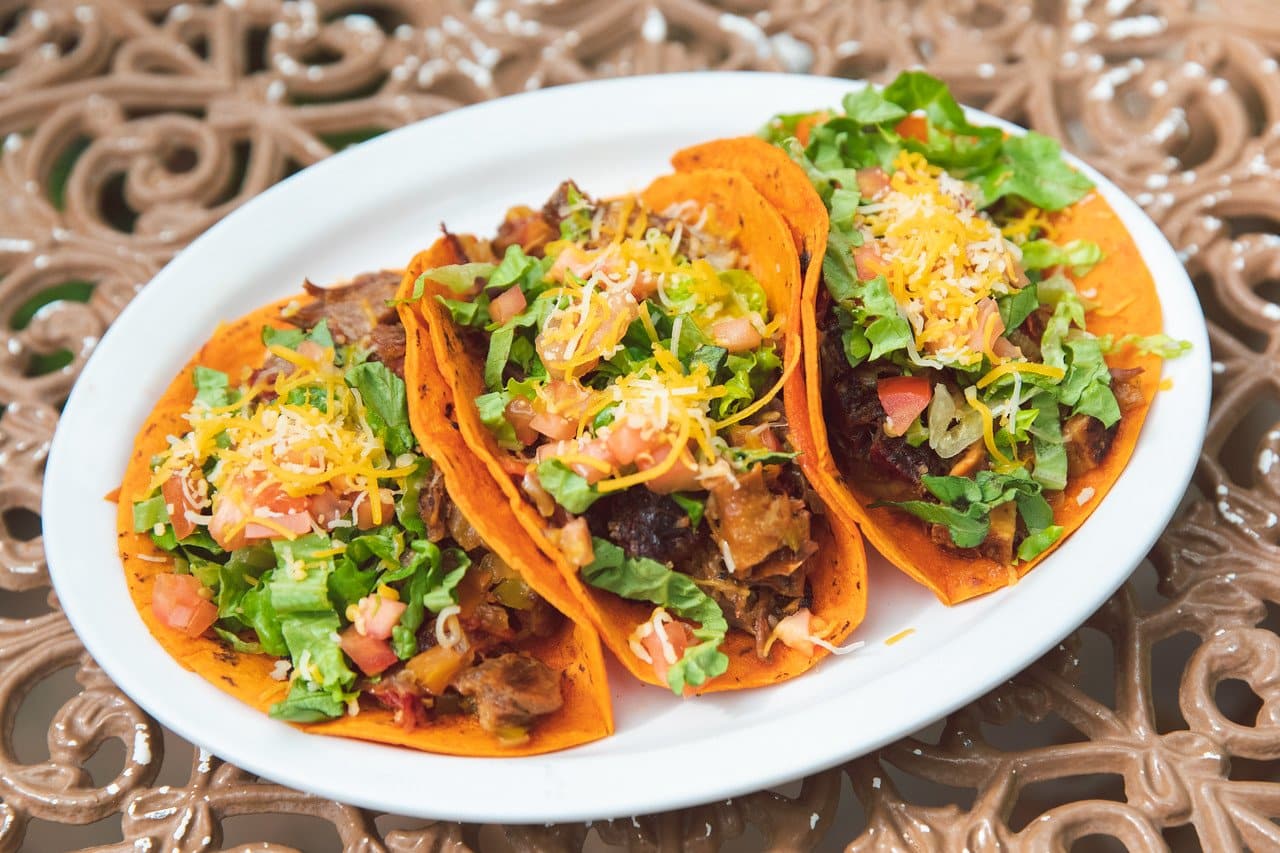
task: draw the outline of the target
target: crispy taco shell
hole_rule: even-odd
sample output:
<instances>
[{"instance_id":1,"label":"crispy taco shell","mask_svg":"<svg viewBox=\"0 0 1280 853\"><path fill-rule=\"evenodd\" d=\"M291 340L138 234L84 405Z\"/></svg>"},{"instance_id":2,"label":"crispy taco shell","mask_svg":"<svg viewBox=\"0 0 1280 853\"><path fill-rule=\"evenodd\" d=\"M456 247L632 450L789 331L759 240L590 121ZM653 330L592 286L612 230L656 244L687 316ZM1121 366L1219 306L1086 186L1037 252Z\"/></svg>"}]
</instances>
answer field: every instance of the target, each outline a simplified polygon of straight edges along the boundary
<instances>
[{"instance_id":1,"label":"crispy taco shell","mask_svg":"<svg viewBox=\"0 0 1280 853\"><path fill-rule=\"evenodd\" d=\"M483 521L474 525L488 547L519 572L533 589L568 616L555 636L522 644L521 648L562 674L563 707L534 725L528 741L515 746L503 746L470 715L444 716L412 731L395 724L391 711L364 706L357 716L298 726L306 731L405 746L431 752L469 756L516 756L550 752L603 738L614 730L601 648L595 632L573 616L579 609L564 585L551 571L524 561L524 549L512 547L510 533L495 528L488 518L460 505L469 520ZM234 378L245 365L258 363L264 350L260 336L263 325L285 328L279 312L289 300L280 301L221 327L169 386L138 433L119 493L118 544L131 597L146 626L165 650L184 666L241 701L264 712L287 695L288 683L271 679L277 658L264 654L237 653L218 640L207 637L192 638L161 623L151 611L153 578L168 569L170 558L144 533L134 533L130 498L147 490L151 476L149 460L167 446L166 435L182 435L188 425L182 417L195 397L191 374L197 364L226 372ZM463 467L442 464L451 493L467 476L465 465L472 458L457 436L439 436L443 446L435 447L414 423L416 436L433 458L461 461ZM419 393L439 379L417 378ZM304 295L296 298L303 304L312 298Z\"/></svg>"},{"instance_id":2,"label":"crispy taco shell","mask_svg":"<svg viewBox=\"0 0 1280 853\"><path fill-rule=\"evenodd\" d=\"M820 266L829 225L827 212L801 170L779 149L753 137L715 141L680 151L673 160L678 169L718 167L742 171L787 219L800 252L808 248L814 261L806 272L800 314L804 344L804 398L814 446L800 458L812 482L833 507L855 519L863 534L891 563L928 588L950 605L1016 582L1080 526L1115 482L1133 452L1140 429L1160 381L1161 359L1128 349L1108 358L1111 367L1144 369L1136 380L1145 402L1126 411L1102 465L1070 481L1055 515L1065 532L1056 544L1034 559L1012 568L991 559L943 551L931 540L926 526L913 516L888 508L867 509L876 498L840 474L831 453L823 411L820 342L816 313L822 280ZM1100 309L1089 314L1089 330L1099 335L1155 334L1161 331L1161 313L1155 285L1133 241L1106 200L1096 193L1052 218L1060 241L1091 240L1100 245L1105 259L1078 283L1083 290L1095 290Z\"/></svg>"},{"instance_id":3,"label":"crispy taco shell","mask_svg":"<svg viewBox=\"0 0 1280 853\"><path fill-rule=\"evenodd\" d=\"M607 645L634 676L647 683L663 686L649 665L631 653L628 640L637 625L651 616L652 604L627 600L584 584L577 571L550 538L543 518L526 499L502 460L506 454L482 422L472 401L485 391L481 362L469 353L447 311L433 296L452 293L427 280L425 298L401 306L402 321L409 331L411 357L443 374L457 402L440 422L452 422L499 487L506 501L492 499L480 490L455 496L461 508L473 519L503 507L522 531L521 543L548 559L577 595L583 609ZM798 290L800 273L797 255L782 218L741 175L722 170L702 170L661 177L640 195L647 207L659 211L688 200L716 207L721 227L733 233L749 257L748 267L764 288L772 312L788 313ZM862 619L865 611L865 554L856 531L840 517L828 514L812 527L819 548L810 571L811 611L832 625L827 637L833 644L843 641ZM732 630L721 648L730 659L729 671L694 691L709 692L755 687L783 681L807 670L827 653L819 650L812 658L777 643L766 662L756 657L754 637ZM447 235L414 259L403 279L400 296L407 299L422 272L440 265L465 262L464 250L458 239ZM798 362L799 327L789 319L786 329L784 363L794 365ZM432 401L410 395L411 416L432 420L437 413L420 411ZM806 417L789 421L794 447L803 447ZM785 387L793 392L799 385L793 381Z\"/></svg>"}]
</instances>

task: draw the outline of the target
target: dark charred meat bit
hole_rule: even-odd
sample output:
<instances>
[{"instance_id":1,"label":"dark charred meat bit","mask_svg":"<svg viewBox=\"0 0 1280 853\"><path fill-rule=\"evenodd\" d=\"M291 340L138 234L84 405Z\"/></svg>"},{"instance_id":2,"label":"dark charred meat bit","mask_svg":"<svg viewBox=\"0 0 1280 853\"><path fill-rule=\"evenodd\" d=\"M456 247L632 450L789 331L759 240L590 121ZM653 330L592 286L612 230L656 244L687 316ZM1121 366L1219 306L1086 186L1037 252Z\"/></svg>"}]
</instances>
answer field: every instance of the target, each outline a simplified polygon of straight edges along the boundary
<instances>
[{"instance_id":1,"label":"dark charred meat bit","mask_svg":"<svg viewBox=\"0 0 1280 853\"><path fill-rule=\"evenodd\" d=\"M386 304L394 297L401 280L400 273L393 271L380 271L358 275L348 283L335 287L320 287L308 281L304 282L304 289L316 300L305 305L285 320L297 328L309 329L325 319L336 344L344 344L366 341L378 324L397 322L395 309Z\"/></svg>"},{"instance_id":2,"label":"dark charred meat bit","mask_svg":"<svg viewBox=\"0 0 1280 853\"><path fill-rule=\"evenodd\" d=\"M432 542L438 542L448 536L447 515L447 508L450 503L445 487L444 475L439 467L433 465L428 480L422 487L419 493L419 514L427 528L427 537Z\"/></svg>"},{"instance_id":3,"label":"dark charred meat bit","mask_svg":"<svg viewBox=\"0 0 1280 853\"><path fill-rule=\"evenodd\" d=\"M1101 463L1109 449L1115 432L1104 427L1102 422L1091 416L1080 414L1068 418L1061 428L1068 461L1068 476L1075 478L1095 468Z\"/></svg>"},{"instance_id":4,"label":"dark charred meat bit","mask_svg":"<svg viewBox=\"0 0 1280 853\"><path fill-rule=\"evenodd\" d=\"M679 566L685 562L693 552L696 538L684 509L668 496L655 493L645 488L634 488L621 491L597 501L587 512L586 517L593 534L606 538L618 545L630 558L644 557Z\"/></svg>"},{"instance_id":5,"label":"dark charred meat bit","mask_svg":"<svg viewBox=\"0 0 1280 853\"><path fill-rule=\"evenodd\" d=\"M832 310L825 311L821 356L824 388L824 408L833 455L842 475L857 480L881 499L900 499L920 494L922 474L945 474L949 467L926 443L914 448L902 437L887 436L883 428L886 416L877 391L877 380L901 374L901 370L892 364L862 364L855 368L849 365L840 345L841 330Z\"/></svg>"},{"instance_id":6,"label":"dark charred meat bit","mask_svg":"<svg viewBox=\"0 0 1280 853\"><path fill-rule=\"evenodd\" d=\"M1112 380L1111 387L1121 411L1125 412L1145 404L1145 397L1141 388L1137 381L1137 377L1144 371L1142 367L1134 368L1111 368L1110 373Z\"/></svg>"},{"instance_id":7,"label":"dark charred meat bit","mask_svg":"<svg viewBox=\"0 0 1280 853\"><path fill-rule=\"evenodd\" d=\"M402 379L404 378L404 365L407 343L404 328L393 315L389 322L384 322L374 327L370 335L370 346L373 358L383 363L396 375Z\"/></svg>"},{"instance_id":8,"label":"dark charred meat bit","mask_svg":"<svg viewBox=\"0 0 1280 853\"><path fill-rule=\"evenodd\" d=\"M802 552L810 541L810 514L803 501L771 492L765 481L762 466L756 466L749 472L738 477L737 484L724 479L713 486L707 508L707 516L712 522L733 563L733 573L746 576L774 552L784 549L794 553Z\"/></svg>"},{"instance_id":9,"label":"dark charred meat bit","mask_svg":"<svg viewBox=\"0 0 1280 853\"><path fill-rule=\"evenodd\" d=\"M538 718L558 710L563 704L561 689L561 675L540 661L522 653L510 653L490 658L464 671L453 680L452 686L474 702L479 722L486 731L498 733L515 728L526 729Z\"/></svg>"},{"instance_id":10,"label":"dark charred meat bit","mask_svg":"<svg viewBox=\"0 0 1280 853\"><path fill-rule=\"evenodd\" d=\"M510 245L519 245L526 254L541 257L547 243L559 238L559 231L557 226L549 222L545 214L524 206L515 206L508 211L493 243L494 252L502 255Z\"/></svg>"},{"instance_id":11,"label":"dark charred meat bit","mask_svg":"<svg viewBox=\"0 0 1280 853\"><path fill-rule=\"evenodd\" d=\"M427 723L428 718L426 701L428 699L411 674L403 670L370 686L367 691L380 705L393 712L393 721L407 730L412 730Z\"/></svg>"}]
</instances>

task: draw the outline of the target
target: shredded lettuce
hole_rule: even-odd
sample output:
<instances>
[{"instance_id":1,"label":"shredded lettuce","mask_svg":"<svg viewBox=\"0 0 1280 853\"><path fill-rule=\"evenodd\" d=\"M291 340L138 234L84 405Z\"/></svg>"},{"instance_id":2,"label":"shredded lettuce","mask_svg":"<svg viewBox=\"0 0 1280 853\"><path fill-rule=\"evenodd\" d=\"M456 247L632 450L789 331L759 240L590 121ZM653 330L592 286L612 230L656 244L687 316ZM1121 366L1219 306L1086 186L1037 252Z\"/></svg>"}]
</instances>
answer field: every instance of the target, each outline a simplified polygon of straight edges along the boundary
<instances>
[{"instance_id":1,"label":"shredded lettuce","mask_svg":"<svg viewBox=\"0 0 1280 853\"><path fill-rule=\"evenodd\" d=\"M416 539L408 544L408 558L401 574L407 573L408 581L402 589L401 600L407 605L398 623L392 630L392 647L398 657L403 660L411 657L418 652L417 633L424 619L424 598L431 589L437 585L442 564L442 552L437 545L424 539Z\"/></svg>"},{"instance_id":2,"label":"shredded lettuce","mask_svg":"<svg viewBox=\"0 0 1280 853\"><path fill-rule=\"evenodd\" d=\"M1153 355L1167 359L1176 358L1190 351L1191 345L1190 341L1174 339L1164 333L1146 336L1131 334L1116 338L1110 334L1099 338L1101 348L1104 353L1117 352L1131 346L1144 355Z\"/></svg>"},{"instance_id":3,"label":"shredded lettuce","mask_svg":"<svg viewBox=\"0 0 1280 853\"><path fill-rule=\"evenodd\" d=\"M368 361L350 368L345 375L345 382L359 393L364 404L367 423L383 445L389 458L394 458L413 449L417 442L409 425L405 382L380 362Z\"/></svg>"},{"instance_id":4,"label":"shredded lettuce","mask_svg":"<svg viewBox=\"0 0 1280 853\"><path fill-rule=\"evenodd\" d=\"M282 329L269 326L264 326L261 333L261 338L264 346L282 346L286 348L296 350L300 344L306 341L311 341L325 348L334 348L334 342L326 320L324 318L310 330L305 332L296 328L286 328Z\"/></svg>"},{"instance_id":5,"label":"shredded lettuce","mask_svg":"<svg viewBox=\"0 0 1280 853\"><path fill-rule=\"evenodd\" d=\"M537 466L536 475L543 488L567 511L574 514L581 514L602 496L588 483L585 478L573 471L561 461L557 459L549 459L542 462Z\"/></svg>"},{"instance_id":6,"label":"shredded lettuce","mask_svg":"<svg viewBox=\"0 0 1280 853\"><path fill-rule=\"evenodd\" d=\"M230 380L226 373L202 366L196 366L192 375L193 383L196 389L195 400L211 408L216 408L229 405L239 399L239 392L230 386Z\"/></svg>"},{"instance_id":7,"label":"shredded lettuce","mask_svg":"<svg viewBox=\"0 0 1280 853\"><path fill-rule=\"evenodd\" d=\"M581 569L582 578L590 585L632 600L646 601L666 608L679 617L698 623L692 634L701 642L687 648L679 661L670 667L667 674L668 685L676 695L681 695L687 685L696 687L727 671L729 660L719 649L727 633L728 625L720 608L691 578L651 559L627 557L622 548L604 539L593 538L594 558L591 564Z\"/></svg>"},{"instance_id":8,"label":"shredded lettuce","mask_svg":"<svg viewBox=\"0 0 1280 853\"><path fill-rule=\"evenodd\" d=\"M1072 276L1081 277L1089 272L1103 257L1100 246L1096 242L1084 240L1073 240L1060 246L1048 240L1039 239L1026 242L1021 245L1023 267L1027 270L1040 270L1058 266L1070 268Z\"/></svg>"},{"instance_id":9,"label":"shredded lettuce","mask_svg":"<svg viewBox=\"0 0 1280 853\"><path fill-rule=\"evenodd\" d=\"M484 328L492 322L488 311L489 299L486 294L481 294L473 300L459 300L449 299L437 293L436 300L449 311L452 320L457 326L465 327Z\"/></svg>"},{"instance_id":10,"label":"shredded lettuce","mask_svg":"<svg viewBox=\"0 0 1280 853\"><path fill-rule=\"evenodd\" d=\"M712 403L716 419L722 419L740 410L753 401L766 389L768 383L776 378L776 371L780 370L782 362L773 344L766 344L760 348L743 353L730 354L725 358L724 370L729 376L723 381L724 393Z\"/></svg>"},{"instance_id":11,"label":"shredded lettuce","mask_svg":"<svg viewBox=\"0 0 1280 853\"><path fill-rule=\"evenodd\" d=\"M985 207L1006 196L1021 197L1033 205L1048 211L1060 210L1082 199L1093 187L1092 180L1070 167L1062 157L1059 142L1029 130L1025 135L1005 139L1001 153L993 163L978 172L968 175L967 179L976 183L982 194L981 206Z\"/></svg>"},{"instance_id":12,"label":"shredded lettuce","mask_svg":"<svg viewBox=\"0 0 1280 853\"><path fill-rule=\"evenodd\" d=\"M1005 327L1005 335L1019 327L1039 306L1038 286L1032 283L1012 293L996 297L999 312Z\"/></svg>"},{"instance_id":13,"label":"shredded lettuce","mask_svg":"<svg viewBox=\"0 0 1280 853\"><path fill-rule=\"evenodd\" d=\"M691 529L697 529L705 513L705 500L677 492L670 496L687 514Z\"/></svg>"},{"instance_id":14,"label":"shredded lettuce","mask_svg":"<svg viewBox=\"0 0 1280 853\"><path fill-rule=\"evenodd\" d=\"M516 437L514 427L507 419L505 411L511 397L507 391L494 391L476 397L475 404L482 422L493 434L500 447L510 450L519 450L522 446Z\"/></svg>"},{"instance_id":15,"label":"shredded lettuce","mask_svg":"<svg viewBox=\"0 0 1280 853\"><path fill-rule=\"evenodd\" d=\"M922 482L939 503L922 500L877 503L872 506L889 506L899 508L929 523L945 526L954 545L959 548L974 548L986 541L990 528L990 511L996 507L1013 500L1030 537L1050 527L1053 521L1052 509L1041 494L1042 487L1020 468L1011 473L1001 474L986 470L980 471L973 477L923 475Z\"/></svg>"},{"instance_id":16,"label":"shredded lettuce","mask_svg":"<svg viewBox=\"0 0 1280 853\"><path fill-rule=\"evenodd\" d=\"M424 272L416 279L410 300L414 301L421 299L424 294L427 281L433 281L444 286L454 293L463 294L473 290L477 279L490 277L497 267L491 263L463 263L437 267Z\"/></svg>"}]
</instances>

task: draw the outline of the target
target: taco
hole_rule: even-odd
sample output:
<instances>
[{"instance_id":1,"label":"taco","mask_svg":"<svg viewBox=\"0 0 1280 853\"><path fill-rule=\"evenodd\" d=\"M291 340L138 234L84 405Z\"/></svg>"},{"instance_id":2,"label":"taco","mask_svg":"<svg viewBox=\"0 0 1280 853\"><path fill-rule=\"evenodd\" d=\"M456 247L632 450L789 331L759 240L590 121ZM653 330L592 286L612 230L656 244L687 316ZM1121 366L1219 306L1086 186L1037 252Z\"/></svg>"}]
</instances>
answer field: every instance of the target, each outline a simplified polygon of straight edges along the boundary
<instances>
[{"instance_id":1,"label":"taco","mask_svg":"<svg viewBox=\"0 0 1280 853\"><path fill-rule=\"evenodd\" d=\"M567 181L541 210L512 208L492 241L448 233L411 263L401 286L401 319L453 391L452 406L439 414L456 426L491 472L529 544L558 565L607 645L637 678L682 694L766 685L797 675L840 646L865 611L865 558L855 528L828 509L796 463L796 452L808 442L807 413L783 402L798 386L799 328L793 305L801 279L797 254L783 217L739 173L703 169L659 178L641 194L596 201ZM459 494L464 511L482 509Z\"/></svg>"},{"instance_id":2,"label":"taco","mask_svg":"<svg viewBox=\"0 0 1280 853\"><path fill-rule=\"evenodd\" d=\"M802 316L810 426L816 444L815 465L838 475L864 536L891 562L951 604L1014 582L1077 529L1117 479L1131 454L1160 380L1160 357L1186 348L1161 334L1160 308L1153 282L1123 224L1088 180L1062 160L1058 143L1035 133L1007 138L1001 129L971 126L940 80L909 71L883 90L868 87L846 97L843 110L776 116L760 134L791 154L825 203L820 221L828 233L821 273L806 286ZM715 159L715 148L693 159L698 165Z\"/></svg>"},{"instance_id":3,"label":"taco","mask_svg":"<svg viewBox=\"0 0 1280 853\"><path fill-rule=\"evenodd\" d=\"M460 755L524 755L560 749L607 736L613 728L601 648L594 630L569 616L581 609L553 566L513 545L509 531L463 512L452 498L469 454L457 435L433 434L434 445L411 430L406 405L404 331L387 303L400 283L399 271L363 275L337 289L313 288L221 327L167 389L138 435L119 495L119 546L132 599L152 634L180 663L251 706L313 731ZM416 378L418 388L439 385L438 377ZM424 452L463 464L434 464Z\"/></svg>"}]
</instances>

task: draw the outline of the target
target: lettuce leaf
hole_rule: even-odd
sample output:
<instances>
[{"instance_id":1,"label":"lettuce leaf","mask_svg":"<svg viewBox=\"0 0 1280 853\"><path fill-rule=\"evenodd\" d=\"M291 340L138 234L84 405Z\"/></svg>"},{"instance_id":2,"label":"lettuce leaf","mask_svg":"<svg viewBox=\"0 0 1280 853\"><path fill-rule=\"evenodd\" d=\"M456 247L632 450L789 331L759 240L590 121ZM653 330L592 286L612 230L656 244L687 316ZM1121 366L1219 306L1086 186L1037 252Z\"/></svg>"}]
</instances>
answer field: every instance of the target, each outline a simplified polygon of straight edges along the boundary
<instances>
[{"instance_id":1,"label":"lettuce leaf","mask_svg":"<svg viewBox=\"0 0 1280 853\"><path fill-rule=\"evenodd\" d=\"M473 300L452 300L438 294L435 299L449 311L452 321L457 325L463 327L484 328L491 323L488 307L490 301L487 295L481 294Z\"/></svg>"},{"instance_id":2,"label":"lettuce leaf","mask_svg":"<svg viewBox=\"0 0 1280 853\"><path fill-rule=\"evenodd\" d=\"M510 450L518 450L523 447L516 437L514 427L506 418L505 410L511 396L505 391L495 391L478 396L474 401L482 422L495 437L500 447Z\"/></svg>"},{"instance_id":3,"label":"lettuce leaf","mask_svg":"<svg viewBox=\"0 0 1280 853\"><path fill-rule=\"evenodd\" d=\"M368 425L382 443L389 458L393 459L401 454L411 451L417 443L409 424L405 382L380 362L368 361L350 368L345 375L345 382L360 394L364 404Z\"/></svg>"},{"instance_id":4,"label":"lettuce leaf","mask_svg":"<svg viewBox=\"0 0 1280 853\"><path fill-rule=\"evenodd\" d=\"M728 670L729 660L719 649L727 633L728 625L720 608L691 578L649 558L629 558L619 546L600 538L593 538L594 558L591 564L581 569L582 577L588 584L631 600L646 601L665 608L682 618L699 624L692 632L700 643L687 648L679 661L670 667L667 674L668 685L676 695L681 695L686 686L698 686Z\"/></svg>"},{"instance_id":5,"label":"lettuce leaf","mask_svg":"<svg viewBox=\"0 0 1280 853\"><path fill-rule=\"evenodd\" d=\"M1062 157L1059 142L1030 130L1025 135L1011 137L1003 142L1002 151L993 163L979 171L968 175L967 179L977 184L982 194L980 207L986 207L1007 196L1019 197L1044 210L1057 211L1077 202L1093 189L1093 183L1088 177L1070 167Z\"/></svg>"},{"instance_id":6,"label":"lettuce leaf","mask_svg":"<svg viewBox=\"0 0 1280 853\"><path fill-rule=\"evenodd\" d=\"M346 703L342 698L328 691L310 688L304 681L297 680L293 684L287 697L270 708L269 715L273 718L298 723L313 723L339 717L346 713Z\"/></svg>"},{"instance_id":7,"label":"lettuce leaf","mask_svg":"<svg viewBox=\"0 0 1280 853\"><path fill-rule=\"evenodd\" d=\"M776 379L776 371L780 370L782 362L773 344L768 344L756 350L726 355L724 369L730 375L723 381L724 393L712 403L716 419L723 419L747 406Z\"/></svg>"},{"instance_id":8,"label":"lettuce leaf","mask_svg":"<svg viewBox=\"0 0 1280 853\"><path fill-rule=\"evenodd\" d=\"M1078 277L1085 275L1101 260L1103 255L1100 247L1096 242L1084 240L1073 240L1060 246L1048 240L1040 239L1026 242L1021 245L1023 267L1027 270L1040 270L1058 266L1069 267L1072 275Z\"/></svg>"},{"instance_id":9,"label":"lettuce leaf","mask_svg":"<svg viewBox=\"0 0 1280 853\"><path fill-rule=\"evenodd\" d=\"M195 366L192 376L192 380L196 390L195 401L211 408L215 408L229 405L239 399L239 392L230 386L230 380L226 373L201 366Z\"/></svg>"},{"instance_id":10,"label":"lettuce leaf","mask_svg":"<svg viewBox=\"0 0 1280 853\"><path fill-rule=\"evenodd\" d=\"M398 657L404 661L418 652L417 632L424 620L424 598L437 582L442 563L442 553L438 546L424 539L416 539L408 544L409 556L404 568L409 580L401 590L401 600L407 605L398 623L392 630L392 647Z\"/></svg>"},{"instance_id":11,"label":"lettuce leaf","mask_svg":"<svg viewBox=\"0 0 1280 853\"><path fill-rule=\"evenodd\" d=\"M427 281L433 281L444 286L454 293L463 294L473 290L477 278L489 278L496 269L493 263L462 263L464 264L445 265L425 271L416 279L410 300L415 301L423 297Z\"/></svg>"},{"instance_id":12,"label":"lettuce leaf","mask_svg":"<svg viewBox=\"0 0 1280 853\"><path fill-rule=\"evenodd\" d=\"M567 511L574 514L581 514L602 496L588 483L585 478L573 471L561 461L557 459L548 459L538 465L536 471L537 478L544 489Z\"/></svg>"}]
</instances>

